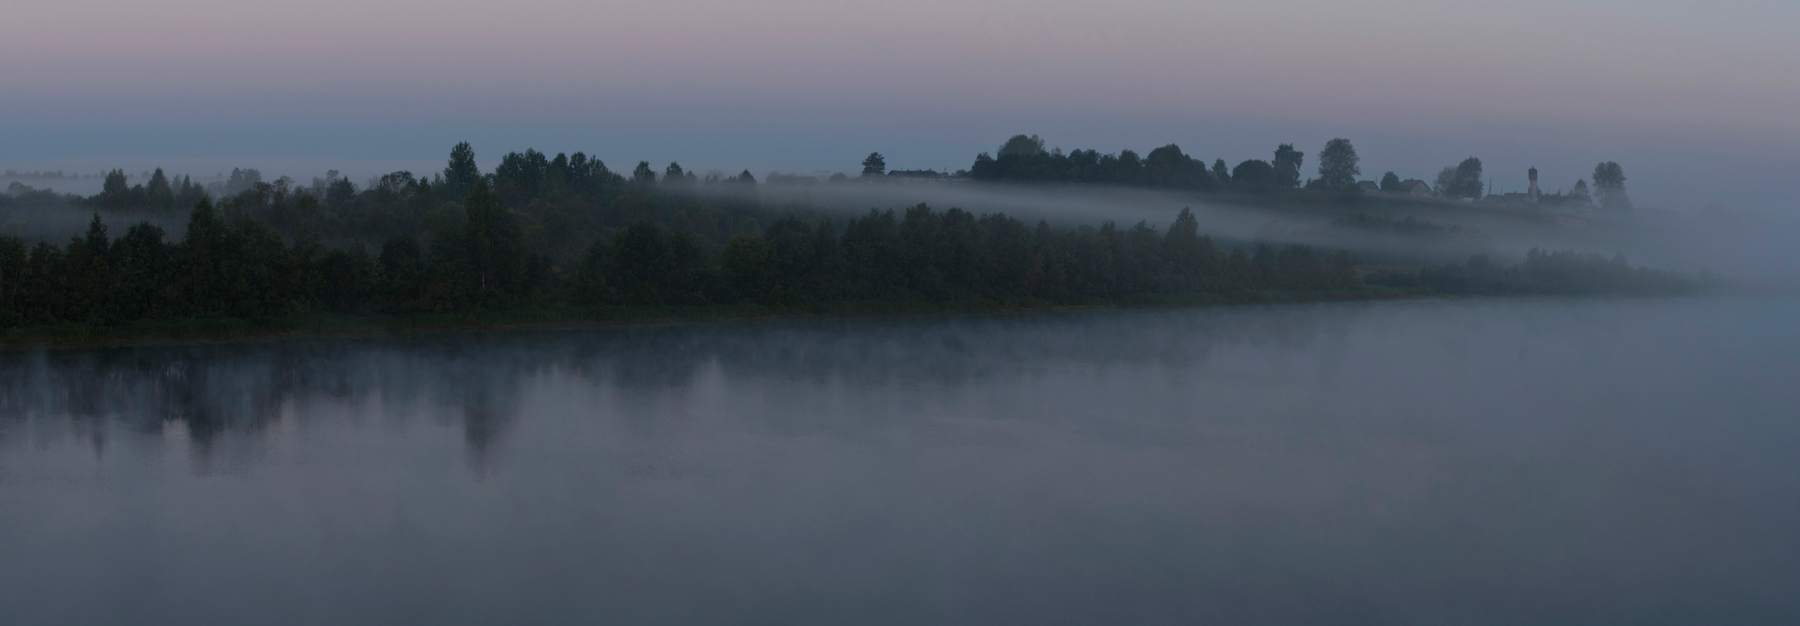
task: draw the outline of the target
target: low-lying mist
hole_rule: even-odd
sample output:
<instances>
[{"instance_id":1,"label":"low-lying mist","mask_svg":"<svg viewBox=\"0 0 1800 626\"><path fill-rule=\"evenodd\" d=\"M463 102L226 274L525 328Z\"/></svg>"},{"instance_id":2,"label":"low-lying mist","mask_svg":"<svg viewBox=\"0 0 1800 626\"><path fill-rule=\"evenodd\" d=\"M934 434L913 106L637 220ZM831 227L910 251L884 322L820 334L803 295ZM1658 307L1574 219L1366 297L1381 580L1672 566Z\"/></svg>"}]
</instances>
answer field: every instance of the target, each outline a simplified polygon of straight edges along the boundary
<instances>
[{"instance_id":1,"label":"low-lying mist","mask_svg":"<svg viewBox=\"0 0 1800 626\"><path fill-rule=\"evenodd\" d=\"M1329 250L1346 249L1362 264L1420 264L1462 261L1473 255L1488 255L1496 261L1515 262L1533 248L1625 255L1633 264L1691 272L1710 271L1751 286L1800 289L1800 252L1792 244L1800 241L1800 218L1789 209L1736 210L1717 207L1685 212L1646 210L1631 218L1585 220L1570 224L1522 210L1497 209L1470 202L1365 200L1358 202L1299 204L1272 197L1225 198L1188 192L1090 185L1044 186L979 183L839 184L764 186L765 206L802 206L847 216L926 203L941 210L956 206L975 213L1004 213L1031 222L1042 220L1062 226L1096 225L1107 220L1125 227L1142 221L1164 228L1182 208L1190 208L1200 222L1200 231L1226 247L1297 243ZM1395 222L1411 217L1436 229L1402 233L1402 229L1361 228L1341 223L1358 214Z\"/></svg>"},{"instance_id":2,"label":"low-lying mist","mask_svg":"<svg viewBox=\"0 0 1800 626\"><path fill-rule=\"evenodd\" d=\"M1518 262L1532 248L1624 255L1632 264L1693 273L1707 271L1741 285L1782 289L1800 288L1800 254L1791 243L1800 241L1800 216L1787 206L1735 209L1716 206L1679 212L1644 208L1631 216L1565 220L1517 206L1380 196L1342 200L1301 199L1282 193L1227 194L1090 184L1013 184L989 182L867 182L858 179L824 184L782 184L772 175L751 193L753 203L769 214L792 213L854 217L872 210L900 209L923 203L942 211L956 206L976 214L1003 213L1031 223L1041 220L1062 227L1096 226L1111 221L1124 228L1142 222L1164 229L1184 207L1193 210L1202 232L1226 249L1303 243L1325 252L1348 250L1360 265L1414 266L1463 261L1477 254L1502 263ZM57 244L82 235L96 212L119 233L132 223L150 222L178 240L186 225L186 210L161 211L90 206L63 186L79 184L99 185L97 178L33 179L37 186L14 186L9 194L0 194L0 234ZM730 189L724 201L742 205L744 189ZM348 233L351 238L366 236L370 247L381 245L375 234Z\"/></svg>"}]
</instances>

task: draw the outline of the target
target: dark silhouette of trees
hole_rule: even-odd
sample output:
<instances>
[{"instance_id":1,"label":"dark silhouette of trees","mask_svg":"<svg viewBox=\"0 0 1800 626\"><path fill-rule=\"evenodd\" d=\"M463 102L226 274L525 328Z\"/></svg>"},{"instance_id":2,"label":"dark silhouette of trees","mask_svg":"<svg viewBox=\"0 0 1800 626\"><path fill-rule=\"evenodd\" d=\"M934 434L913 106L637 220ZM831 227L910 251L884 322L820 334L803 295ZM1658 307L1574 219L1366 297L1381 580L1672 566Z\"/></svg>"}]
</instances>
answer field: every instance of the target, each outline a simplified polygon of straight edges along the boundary
<instances>
[{"instance_id":1,"label":"dark silhouette of trees","mask_svg":"<svg viewBox=\"0 0 1800 626\"><path fill-rule=\"evenodd\" d=\"M378 275L375 291L377 295L374 306L379 309L399 311L420 310L427 276L423 256L417 241L411 236L399 235L389 239L383 244L378 260Z\"/></svg>"},{"instance_id":2,"label":"dark silhouette of trees","mask_svg":"<svg viewBox=\"0 0 1800 626\"><path fill-rule=\"evenodd\" d=\"M599 278L607 283L608 290L620 304L645 306L699 304L705 301L699 286L705 263L700 246L691 234L673 231L654 223L639 221L619 231L609 246L598 248L599 253L610 253L610 263L591 258L590 264L611 268L611 274Z\"/></svg>"},{"instance_id":3,"label":"dark silhouette of trees","mask_svg":"<svg viewBox=\"0 0 1800 626\"><path fill-rule=\"evenodd\" d=\"M1163 187L1209 189L1216 186L1219 182L1208 169L1204 162L1184 154L1176 144L1169 144L1151 151L1146 157L1143 164L1142 180L1149 185Z\"/></svg>"},{"instance_id":4,"label":"dark silhouette of trees","mask_svg":"<svg viewBox=\"0 0 1800 626\"><path fill-rule=\"evenodd\" d=\"M1592 178L1595 188L1603 191L1618 190L1623 190L1626 178L1619 163L1609 161L1597 164L1594 169Z\"/></svg>"},{"instance_id":5,"label":"dark silhouette of trees","mask_svg":"<svg viewBox=\"0 0 1800 626\"><path fill-rule=\"evenodd\" d=\"M1231 178L1234 182L1254 188L1272 187L1277 185L1275 171L1271 164L1265 161L1252 159L1241 162L1232 170Z\"/></svg>"},{"instance_id":6,"label":"dark silhouette of trees","mask_svg":"<svg viewBox=\"0 0 1800 626\"><path fill-rule=\"evenodd\" d=\"M192 182L191 176L184 176L182 182L176 190L176 200L171 210L185 210L185 207L191 207L207 196L204 186Z\"/></svg>"},{"instance_id":7,"label":"dark silhouette of trees","mask_svg":"<svg viewBox=\"0 0 1800 626\"><path fill-rule=\"evenodd\" d=\"M83 235L60 245L0 236L0 324L84 324L99 328L127 327L141 320L253 320L308 313L437 313L567 307L593 312L635 307L742 306L861 309L966 303L1045 305L1151 301L1257 301L1295 297L1352 297L1367 293L1348 254L1295 246L1223 249L1201 231L1193 212L1183 209L1164 230L1147 222L1066 227L920 204L900 210L876 210L840 223L762 208L751 173L698 179L672 162L660 183L646 161L637 164L630 183L583 153L549 155L532 150L506 155L490 176L473 169L473 149L459 143L437 181L399 171L380 177L365 190L334 174L302 188L285 179L265 183L254 170L234 170L233 180L250 186L217 202L190 179L153 174L147 185L129 186L122 170L112 172L101 193L85 201L99 208L154 206L148 200L190 207L186 226L177 242L152 223L135 223L119 236L97 212ZM1272 163L1252 159L1225 173L1222 159L1209 168L1171 143L1147 154L1044 151L1041 138L1021 135L978 159L972 175L987 180L1090 182L1202 190L1224 187L1274 194L1289 182ZM1452 293L1650 293L1693 288L1692 281L1569 253L1545 253L1509 269L1474 260L1410 275L1408 286ZM1339 184L1355 175L1354 151L1335 140L1321 153L1320 180ZM1359 213L1340 225L1404 232L1442 230L1425 222L1380 220ZM1471 180L1479 192L1480 163L1471 157L1445 181L1447 190ZM1623 172L1605 167L1596 174L1610 186L1623 191ZM1286 146L1277 152L1291 165L1301 156Z\"/></svg>"},{"instance_id":8,"label":"dark silhouette of trees","mask_svg":"<svg viewBox=\"0 0 1800 626\"><path fill-rule=\"evenodd\" d=\"M100 196L103 202L109 205L120 205L125 204L129 190L127 177L121 169L115 169L108 172L105 176Z\"/></svg>"},{"instance_id":9,"label":"dark silhouette of trees","mask_svg":"<svg viewBox=\"0 0 1800 626\"><path fill-rule=\"evenodd\" d=\"M556 176L552 176L550 159L544 154L528 148L524 153L510 153L504 156L494 172L491 192L509 204L523 204L559 188L565 184L567 158L562 158L561 169ZM458 198L468 195L475 185L471 184Z\"/></svg>"},{"instance_id":10,"label":"dark silhouette of trees","mask_svg":"<svg viewBox=\"0 0 1800 626\"><path fill-rule=\"evenodd\" d=\"M30 255L26 246L22 240L12 236L0 235L0 326L12 326L24 322L30 312L26 306L28 266Z\"/></svg>"},{"instance_id":11,"label":"dark silhouette of trees","mask_svg":"<svg viewBox=\"0 0 1800 626\"><path fill-rule=\"evenodd\" d=\"M171 179L158 167L145 183L130 186L127 175L119 168L106 172L100 193L75 202L90 207L105 209L150 209L154 211L172 211L180 207L190 207L207 193L188 178L177 181ZM46 192L41 192L15 182L7 193L28 204L69 204L65 198ZM260 174L253 170L234 170L236 184L241 186L245 180L253 177L260 181ZM250 184L245 190L255 186Z\"/></svg>"},{"instance_id":12,"label":"dark silhouette of trees","mask_svg":"<svg viewBox=\"0 0 1800 626\"><path fill-rule=\"evenodd\" d=\"M873 152L862 161L862 172L861 174L864 178L883 175L886 170L885 156L878 152Z\"/></svg>"},{"instance_id":13,"label":"dark silhouette of trees","mask_svg":"<svg viewBox=\"0 0 1800 626\"><path fill-rule=\"evenodd\" d=\"M476 162L472 146L466 142L461 142L452 148L449 162L443 173L443 184L440 194L449 199L460 199L466 196L483 176Z\"/></svg>"},{"instance_id":14,"label":"dark silhouette of trees","mask_svg":"<svg viewBox=\"0 0 1800 626\"><path fill-rule=\"evenodd\" d=\"M1020 134L1010 138L997 149L996 154L1000 157L1012 156L1025 157L1035 157L1049 155L1045 148L1045 141L1036 135L1026 135Z\"/></svg>"},{"instance_id":15,"label":"dark silhouette of trees","mask_svg":"<svg viewBox=\"0 0 1800 626\"><path fill-rule=\"evenodd\" d=\"M1626 178L1620 165L1616 162L1608 161L1596 165L1593 172L1594 189L1600 208L1616 211L1630 211L1633 207L1625 192L1625 184Z\"/></svg>"},{"instance_id":16,"label":"dark silhouette of trees","mask_svg":"<svg viewBox=\"0 0 1800 626\"><path fill-rule=\"evenodd\" d=\"M1317 178L1307 181L1304 188L1312 194L1287 192L1302 186L1301 170L1306 156L1291 144L1278 144L1271 160L1249 159L1229 168L1224 159L1215 159L1209 168L1203 160L1187 154L1176 144L1164 145L1141 157L1131 149L1109 154L1090 149L1046 150L1044 140L1037 135L1013 135L994 152L979 153L966 173L973 180L1014 183L1095 184L1168 188L1203 192L1246 193L1264 196L1293 197L1308 201L1329 193L1332 200L1359 203L1364 186L1357 180L1362 174L1360 157L1349 139L1332 138L1320 153ZM1472 157L1439 173L1435 193L1446 198L1481 198L1486 190L1480 160ZM1388 194L1402 195L1405 181L1388 171L1374 187Z\"/></svg>"},{"instance_id":17,"label":"dark silhouette of trees","mask_svg":"<svg viewBox=\"0 0 1800 626\"><path fill-rule=\"evenodd\" d=\"M465 285L465 289L472 290L479 301L490 304L506 302L508 298L521 295L525 286L526 270L526 252L516 223L510 211L490 192L486 183L478 180L468 196L465 204L466 218L461 252L471 284Z\"/></svg>"},{"instance_id":18,"label":"dark silhouette of trees","mask_svg":"<svg viewBox=\"0 0 1800 626\"><path fill-rule=\"evenodd\" d=\"M156 168L146 186L146 203L154 207L166 210L173 207L176 203L175 190L161 168Z\"/></svg>"},{"instance_id":19,"label":"dark silhouette of trees","mask_svg":"<svg viewBox=\"0 0 1800 626\"><path fill-rule=\"evenodd\" d=\"M101 192L85 202L90 206L108 208L119 208L144 205L148 203L148 191L141 185L134 187L130 186L126 175L121 169L114 169L105 174Z\"/></svg>"},{"instance_id":20,"label":"dark silhouette of trees","mask_svg":"<svg viewBox=\"0 0 1800 626\"><path fill-rule=\"evenodd\" d=\"M1315 182L1319 189L1330 192L1343 192L1359 189L1356 178L1361 174L1358 155L1348 139L1336 138L1329 141L1319 155L1318 177Z\"/></svg>"},{"instance_id":21,"label":"dark silhouette of trees","mask_svg":"<svg viewBox=\"0 0 1800 626\"><path fill-rule=\"evenodd\" d=\"M1200 190L1216 190L1229 178L1220 159L1210 171L1205 162L1184 153L1178 145L1170 144L1153 150L1142 158L1134 151L1122 150L1115 154L1102 154L1096 150L1076 149L1065 154L1060 150L1045 150L1043 139L1034 135L1017 135L1004 142L994 154L981 153L967 172L972 179L987 181L1077 183L1142 186Z\"/></svg>"},{"instance_id":22,"label":"dark silhouette of trees","mask_svg":"<svg viewBox=\"0 0 1800 626\"><path fill-rule=\"evenodd\" d=\"M732 297L742 297L761 304L770 305L783 303L786 295L776 280L777 274L771 246L766 238L748 234L741 234L733 237L727 242L720 254L720 263L724 271L731 276Z\"/></svg>"},{"instance_id":23,"label":"dark silhouette of trees","mask_svg":"<svg viewBox=\"0 0 1800 626\"><path fill-rule=\"evenodd\" d=\"M1271 164L1274 170L1272 184L1281 188L1294 188L1300 186L1300 174L1304 159L1304 152L1295 150L1291 144L1280 144L1275 151Z\"/></svg>"},{"instance_id":24,"label":"dark silhouette of trees","mask_svg":"<svg viewBox=\"0 0 1800 626\"><path fill-rule=\"evenodd\" d=\"M1454 198L1482 198L1484 188L1482 166L1480 160L1474 157L1469 157L1456 166L1444 168L1437 176L1434 186L1439 195Z\"/></svg>"},{"instance_id":25,"label":"dark silhouette of trees","mask_svg":"<svg viewBox=\"0 0 1800 626\"><path fill-rule=\"evenodd\" d=\"M632 182L642 185L650 185L655 183L657 178L656 174L647 161L641 161L634 170L632 176Z\"/></svg>"},{"instance_id":26,"label":"dark silhouette of trees","mask_svg":"<svg viewBox=\"0 0 1800 626\"><path fill-rule=\"evenodd\" d=\"M1389 170L1381 178L1378 186L1379 190L1385 193L1399 193L1403 191L1401 187L1402 182L1395 172Z\"/></svg>"},{"instance_id":27,"label":"dark silhouette of trees","mask_svg":"<svg viewBox=\"0 0 1800 626\"><path fill-rule=\"evenodd\" d=\"M1572 188L1565 203L1577 206L1591 206L1592 202L1590 190L1585 180L1578 180Z\"/></svg>"},{"instance_id":28,"label":"dark silhouette of trees","mask_svg":"<svg viewBox=\"0 0 1800 626\"><path fill-rule=\"evenodd\" d=\"M671 162L666 168L663 176L660 181L665 188L676 190L683 190L688 188L693 181L693 174L687 172L676 162Z\"/></svg>"},{"instance_id":29,"label":"dark silhouette of trees","mask_svg":"<svg viewBox=\"0 0 1800 626\"><path fill-rule=\"evenodd\" d=\"M259 184L263 182L260 171L252 168L240 169L234 168L223 186L223 194L228 196L235 195L252 190Z\"/></svg>"}]
</instances>

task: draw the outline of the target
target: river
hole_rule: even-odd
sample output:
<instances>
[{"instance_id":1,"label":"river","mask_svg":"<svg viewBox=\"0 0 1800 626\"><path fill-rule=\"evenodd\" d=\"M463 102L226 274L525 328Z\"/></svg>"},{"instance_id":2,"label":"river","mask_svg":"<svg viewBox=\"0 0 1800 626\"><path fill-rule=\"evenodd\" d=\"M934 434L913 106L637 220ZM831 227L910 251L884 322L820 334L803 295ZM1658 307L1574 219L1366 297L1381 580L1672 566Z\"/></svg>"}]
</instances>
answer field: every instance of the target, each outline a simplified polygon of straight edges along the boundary
<instances>
[{"instance_id":1,"label":"river","mask_svg":"<svg viewBox=\"0 0 1800 626\"><path fill-rule=\"evenodd\" d=\"M1800 613L1800 298L1451 300L898 318L812 319L283 339L0 352L0 624L1098 624L1102 623L1589 624L1796 623Z\"/></svg>"}]
</instances>

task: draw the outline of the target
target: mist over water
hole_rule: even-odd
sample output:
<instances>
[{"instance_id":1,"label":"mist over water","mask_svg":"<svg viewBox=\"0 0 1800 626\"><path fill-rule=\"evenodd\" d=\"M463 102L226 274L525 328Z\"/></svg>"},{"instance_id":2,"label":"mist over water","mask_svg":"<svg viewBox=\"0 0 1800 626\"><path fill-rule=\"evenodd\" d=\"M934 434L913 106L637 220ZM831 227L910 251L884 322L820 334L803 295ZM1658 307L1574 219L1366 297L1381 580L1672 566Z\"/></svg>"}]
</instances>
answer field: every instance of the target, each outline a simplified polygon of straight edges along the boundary
<instances>
[{"instance_id":1,"label":"mist over water","mask_svg":"<svg viewBox=\"0 0 1800 626\"><path fill-rule=\"evenodd\" d=\"M1800 624L1800 186L1787 183L1800 168L1800 2L1082 2L832 3L315 0L300 6L196 0L7 0L0 10L0 626L470 624L1260 624L1577 625Z\"/></svg>"},{"instance_id":2,"label":"mist over water","mask_svg":"<svg viewBox=\"0 0 1800 626\"><path fill-rule=\"evenodd\" d=\"M556 329L5 352L0 363L0 604L24 624L751 622L810 623L1781 623L1800 617L1800 458L1796 458L1800 299L1446 301Z\"/></svg>"}]
</instances>

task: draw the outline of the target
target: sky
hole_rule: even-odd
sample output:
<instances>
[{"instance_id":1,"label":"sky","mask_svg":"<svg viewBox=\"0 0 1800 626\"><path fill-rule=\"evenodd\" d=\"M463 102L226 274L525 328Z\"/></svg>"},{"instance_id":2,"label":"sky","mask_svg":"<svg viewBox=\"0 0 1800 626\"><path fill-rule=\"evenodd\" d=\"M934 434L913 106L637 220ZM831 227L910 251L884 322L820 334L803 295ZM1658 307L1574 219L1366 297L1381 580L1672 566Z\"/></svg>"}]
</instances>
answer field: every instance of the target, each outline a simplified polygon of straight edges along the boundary
<instances>
[{"instance_id":1,"label":"sky","mask_svg":"<svg viewBox=\"0 0 1800 626\"><path fill-rule=\"evenodd\" d=\"M1424 179L1470 155L1482 159L1497 191L1523 191L1527 167L1538 167L1547 191L1567 187L1607 159L1623 164L1637 204L1684 210L1710 203L1795 207L1800 138L1800 3L1770 0L1437 2L1264 0L1259 2L1000 0L869 2L670 0L651 2L404 0L5 0L0 3L0 168L139 171L157 166L201 175L242 165L306 180L331 168L366 177L393 170L438 171L453 143L470 140L484 169L509 150L586 151L625 171L641 160L705 170L853 171L870 151L883 151L891 168L961 168L1014 133L1039 134L1053 147L1143 151L1172 142L1201 159L1267 159L1277 143L1293 143L1311 158L1329 138L1349 137L1361 153L1365 179L1389 171Z\"/></svg>"}]
</instances>

